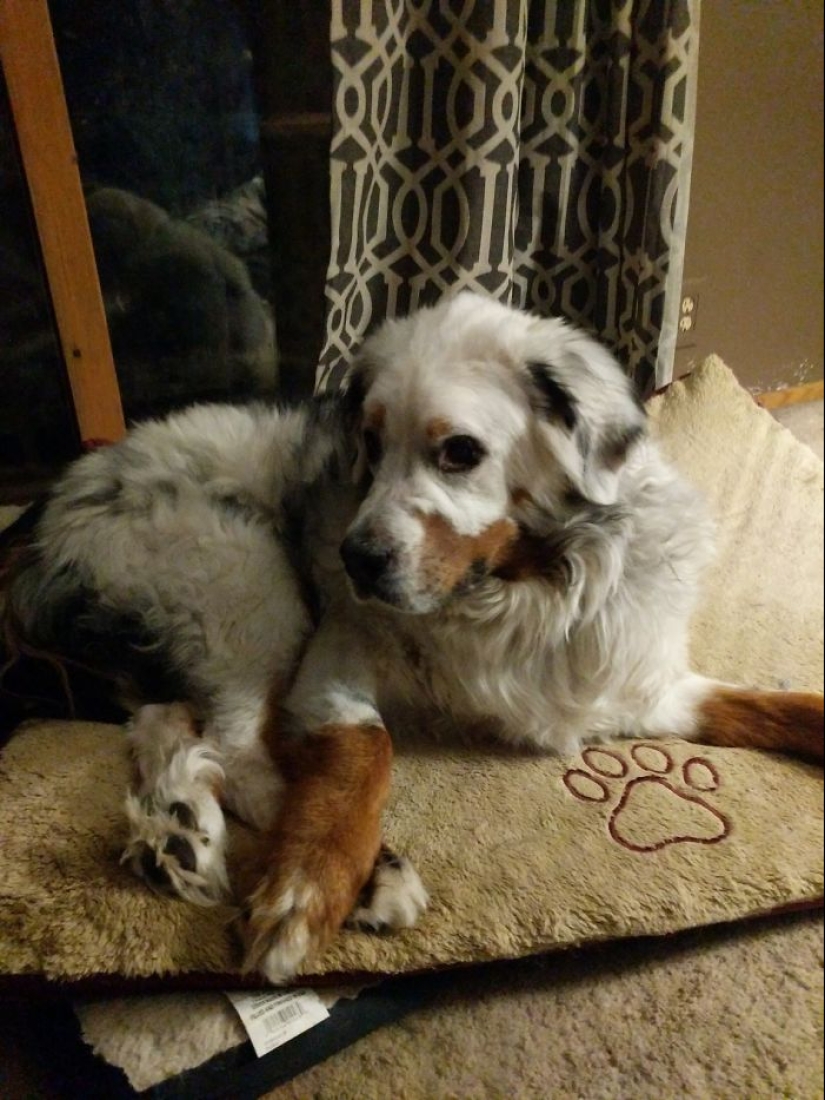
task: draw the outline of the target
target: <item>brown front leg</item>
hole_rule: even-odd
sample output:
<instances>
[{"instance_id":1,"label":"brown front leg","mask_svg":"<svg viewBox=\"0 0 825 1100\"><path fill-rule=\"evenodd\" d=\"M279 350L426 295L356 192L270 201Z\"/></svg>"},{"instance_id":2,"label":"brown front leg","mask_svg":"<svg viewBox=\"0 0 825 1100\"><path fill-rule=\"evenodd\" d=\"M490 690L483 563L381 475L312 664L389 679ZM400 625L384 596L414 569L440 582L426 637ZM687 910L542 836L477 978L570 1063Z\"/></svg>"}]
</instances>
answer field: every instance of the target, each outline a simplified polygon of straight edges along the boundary
<instances>
[{"instance_id":1,"label":"brown front leg","mask_svg":"<svg viewBox=\"0 0 825 1100\"><path fill-rule=\"evenodd\" d=\"M307 957L318 954L330 941L353 909L372 872L381 843L381 814L390 792L392 751L389 734L381 724L348 725L328 723L296 740L274 745L273 754L286 784L282 805L271 834L263 879L249 898L250 915L245 937L246 948L245 971L259 971L275 985L289 980Z\"/></svg>"}]
</instances>

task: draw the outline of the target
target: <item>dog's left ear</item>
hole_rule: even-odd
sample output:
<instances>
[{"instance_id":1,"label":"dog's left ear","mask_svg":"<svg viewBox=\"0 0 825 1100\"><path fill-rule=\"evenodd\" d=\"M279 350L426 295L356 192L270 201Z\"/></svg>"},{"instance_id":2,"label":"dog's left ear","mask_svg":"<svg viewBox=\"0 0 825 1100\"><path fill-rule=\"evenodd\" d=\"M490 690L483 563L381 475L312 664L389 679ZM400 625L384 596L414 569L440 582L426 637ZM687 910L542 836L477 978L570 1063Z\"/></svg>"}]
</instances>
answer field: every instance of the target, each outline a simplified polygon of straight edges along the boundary
<instances>
[{"instance_id":1,"label":"dog's left ear","mask_svg":"<svg viewBox=\"0 0 825 1100\"><path fill-rule=\"evenodd\" d=\"M352 448L352 458L351 467L353 484L358 485L367 475L368 467L361 429L363 405L367 390L367 367L363 360L355 360L345 379L340 404L345 431Z\"/></svg>"},{"instance_id":2,"label":"dog's left ear","mask_svg":"<svg viewBox=\"0 0 825 1100\"><path fill-rule=\"evenodd\" d=\"M534 360L525 364L529 400L536 415L551 429L553 454L564 468L574 488L586 499L598 504L613 504L617 498L619 474L632 448L646 433L646 416L632 382L608 352L589 338L577 333L554 362Z\"/></svg>"}]
</instances>

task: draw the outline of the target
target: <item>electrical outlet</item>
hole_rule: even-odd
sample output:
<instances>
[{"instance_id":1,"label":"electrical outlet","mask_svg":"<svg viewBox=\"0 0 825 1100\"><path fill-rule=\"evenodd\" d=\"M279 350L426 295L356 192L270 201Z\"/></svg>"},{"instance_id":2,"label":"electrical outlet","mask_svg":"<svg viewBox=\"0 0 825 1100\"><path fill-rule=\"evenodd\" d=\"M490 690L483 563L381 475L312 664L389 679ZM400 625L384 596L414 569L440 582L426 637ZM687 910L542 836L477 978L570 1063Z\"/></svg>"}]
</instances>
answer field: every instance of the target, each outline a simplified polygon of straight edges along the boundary
<instances>
[{"instance_id":1,"label":"electrical outlet","mask_svg":"<svg viewBox=\"0 0 825 1100\"><path fill-rule=\"evenodd\" d=\"M694 346L697 342L697 328L699 316L699 294L695 286L687 282L683 286L680 300L678 324L677 348L688 348Z\"/></svg>"}]
</instances>

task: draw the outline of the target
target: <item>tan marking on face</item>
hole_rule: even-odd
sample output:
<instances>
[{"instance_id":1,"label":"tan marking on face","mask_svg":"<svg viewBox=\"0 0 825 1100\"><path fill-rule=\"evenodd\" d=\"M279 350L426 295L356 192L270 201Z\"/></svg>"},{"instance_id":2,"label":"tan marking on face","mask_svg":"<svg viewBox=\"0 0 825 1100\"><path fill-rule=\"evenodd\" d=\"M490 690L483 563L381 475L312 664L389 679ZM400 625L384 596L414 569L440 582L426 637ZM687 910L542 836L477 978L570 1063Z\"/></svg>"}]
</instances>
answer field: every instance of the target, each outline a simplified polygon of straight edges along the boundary
<instances>
[{"instance_id":1,"label":"tan marking on face","mask_svg":"<svg viewBox=\"0 0 825 1100\"><path fill-rule=\"evenodd\" d=\"M429 420L425 427L425 433L427 440L431 443L435 443L456 433L453 424L444 418L437 417Z\"/></svg>"},{"instance_id":2,"label":"tan marking on face","mask_svg":"<svg viewBox=\"0 0 825 1100\"><path fill-rule=\"evenodd\" d=\"M386 407L382 404L375 404L365 411L364 422L364 428L368 429L380 434L384 426L386 418Z\"/></svg>"},{"instance_id":3,"label":"tan marking on face","mask_svg":"<svg viewBox=\"0 0 825 1100\"><path fill-rule=\"evenodd\" d=\"M421 580L427 591L433 594L447 595L477 570L489 573L506 557L510 546L518 533L517 525L507 517L496 521L474 536L459 534L441 515L418 513L424 532L421 560Z\"/></svg>"}]
</instances>

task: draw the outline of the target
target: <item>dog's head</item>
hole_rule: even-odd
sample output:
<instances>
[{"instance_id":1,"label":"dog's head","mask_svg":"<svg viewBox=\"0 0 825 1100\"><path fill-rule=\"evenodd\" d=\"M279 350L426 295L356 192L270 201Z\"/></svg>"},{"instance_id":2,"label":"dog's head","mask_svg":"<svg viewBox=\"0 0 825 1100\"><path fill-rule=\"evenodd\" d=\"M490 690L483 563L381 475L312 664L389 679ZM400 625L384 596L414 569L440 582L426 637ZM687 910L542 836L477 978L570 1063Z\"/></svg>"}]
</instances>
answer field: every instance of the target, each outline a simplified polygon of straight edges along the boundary
<instances>
[{"instance_id":1,"label":"dog's head","mask_svg":"<svg viewBox=\"0 0 825 1100\"><path fill-rule=\"evenodd\" d=\"M400 321L387 321L365 344L351 377L348 401L357 408L359 455L356 474L367 478L366 496L340 550L357 596L373 597L408 613L427 613L476 588L491 575L517 575L513 563L524 554L525 539L535 538L534 524L565 523L570 513L614 504L627 452L644 431L644 413L629 381L613 358L589 337L558 320L538 318L468 291Z\"/></svg>"}]
</instances>

